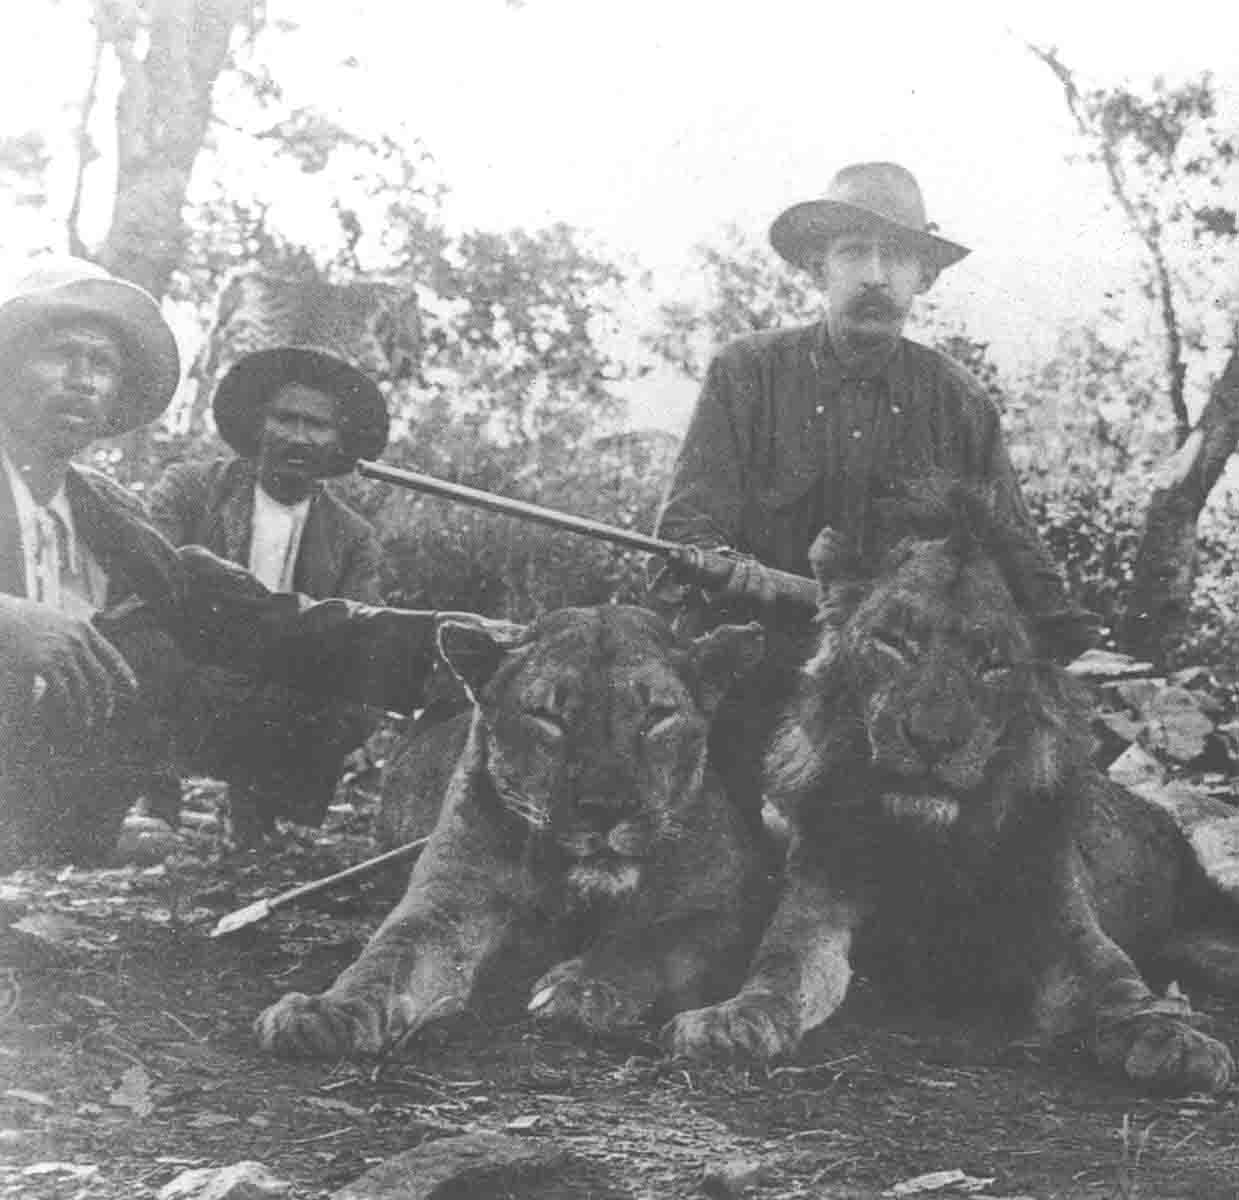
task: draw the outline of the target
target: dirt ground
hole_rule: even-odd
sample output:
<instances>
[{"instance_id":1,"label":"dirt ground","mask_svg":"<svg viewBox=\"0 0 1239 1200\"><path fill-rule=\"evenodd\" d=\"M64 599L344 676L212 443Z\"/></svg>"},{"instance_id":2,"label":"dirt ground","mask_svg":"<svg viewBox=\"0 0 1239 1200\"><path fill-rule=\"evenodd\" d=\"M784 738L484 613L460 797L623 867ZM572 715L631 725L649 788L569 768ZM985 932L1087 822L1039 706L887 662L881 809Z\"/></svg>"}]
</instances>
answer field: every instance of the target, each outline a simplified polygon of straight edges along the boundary
<instances>
[{"instance_id":1,"label":"dirt ground","mask_svg":"<svg viewBox=\"0 0 1239 1200\"><path fill-rule=\"evenodd\" d=\"M363 823L347 818L318 836L286 831L276 849L240 854L203 842L162 864L101 871L23 872L0 879L0 1010L11 1009L0 1025L0 1196L94 1199L150 1196L185 1169L254 1160L293 1184L293 1198L324 1197L392 1154L453 1134L485 1129L553 1144L566 1153L561 1168L533 1184L513 1179L468 1197L624 1199L716 1196L865 1198L886 1195L1223 1199L1239 1198L1239 1095L1150 1100L1099 1077L1070 1050L1042 1052L884 1008L862 983L841 1015L811 1040L795 1063L771 1071L689 1068L662 1060L652 1042L593 1044L522 1022L497 1028L474 1023L413 1044L387 1065L287 1064L258 1055L249 1030L253 1016L285 990L321 990L360 947L400 885L388 877L287 910L225 939L208 936L217 918L240 905L365 858L372 851ZM1196 996L1220 1036L1239 1047L1239 1001ZM943 1190L900 1192L897 1186L929 1172L963 1172Z\"/></svg>"}]
</instances>

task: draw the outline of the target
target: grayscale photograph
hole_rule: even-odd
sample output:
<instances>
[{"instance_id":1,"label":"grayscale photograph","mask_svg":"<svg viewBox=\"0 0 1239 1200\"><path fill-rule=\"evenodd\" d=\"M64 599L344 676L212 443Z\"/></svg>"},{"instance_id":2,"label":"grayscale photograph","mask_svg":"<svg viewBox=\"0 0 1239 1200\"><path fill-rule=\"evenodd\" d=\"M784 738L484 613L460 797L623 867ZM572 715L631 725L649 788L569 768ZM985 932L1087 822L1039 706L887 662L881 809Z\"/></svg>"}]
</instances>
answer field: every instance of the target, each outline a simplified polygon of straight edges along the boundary
<instances>
[{"instance_id":1,"label":"grayscale photograph","mask_svg":"<svg viewBox=\"0 0 1239 1200\"><path fill-rule=\"evenodd\" d=\"M987 0L870 5L631 0L30 0L6 5L0 67L0 1200L1239 1200L1239 23L1232 1Z\"/></svg>"}]
</instances>

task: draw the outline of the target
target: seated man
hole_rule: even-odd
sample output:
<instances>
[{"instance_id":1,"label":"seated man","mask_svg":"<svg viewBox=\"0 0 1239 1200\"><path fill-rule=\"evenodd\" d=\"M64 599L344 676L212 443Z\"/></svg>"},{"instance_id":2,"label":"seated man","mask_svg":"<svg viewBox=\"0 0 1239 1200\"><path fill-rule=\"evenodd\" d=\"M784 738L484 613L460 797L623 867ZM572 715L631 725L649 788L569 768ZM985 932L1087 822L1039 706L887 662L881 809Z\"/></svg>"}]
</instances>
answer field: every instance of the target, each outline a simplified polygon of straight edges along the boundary
<instances>
[{"instance_id":1,"label":"seated man","mask_svg":"<svg viewBox=\"0 0 1239 1200\"><path fill-rule=\"evenodd\" d=\"M214 392L213 407L218 432L238 456L171 466L149 495L151 521L177 546L197 544L248 568L269 590L379 603L380 547L373 527L323 485L324 478L348 473L359 457L376 458L386 443L389 414L375 381L338 356L319 347L283 346L245 354L226 372ZM179 755L190 765L228 782L234 832L245 842L271 830L277 815L316 825L327 811L345 756L363 742L372 722L363 707L339 699L316 697L217 668L192 672L181 689Z\"/></svg>"},{"instance_id":2,"label":"seated man","mask_svg":"<svg viewBox=\"0 0 1239 1200\"><path fill-rule=\"evenodd\" d=\"M337 599L314 604L301 595L272 593L246 572L197 547L177 551L148 521L136 498L105 476L71 462L98 437L125 432L155 418L170 401L180 375L176 341L152 296L82 260L49 259L37 264L0 305L0 596L6 597L0 616L0 872L44 856L79 860L108 851L135 787L162 760L165 725L184 677L172 639L193 660L241 666L256 678L407 711L419 706L434 656L434 614L374 609Z\"/></svg>"}]
</instances>

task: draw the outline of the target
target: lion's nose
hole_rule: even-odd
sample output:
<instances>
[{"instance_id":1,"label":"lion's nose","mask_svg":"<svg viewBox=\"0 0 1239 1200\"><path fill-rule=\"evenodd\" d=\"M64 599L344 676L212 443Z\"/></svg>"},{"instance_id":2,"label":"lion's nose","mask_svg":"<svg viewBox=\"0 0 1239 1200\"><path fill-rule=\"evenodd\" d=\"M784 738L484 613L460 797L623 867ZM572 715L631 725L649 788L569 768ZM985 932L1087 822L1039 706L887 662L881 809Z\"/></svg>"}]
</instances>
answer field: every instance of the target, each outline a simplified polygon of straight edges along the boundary
<instances>
[{"instance_id":1,"label":"lion's nose","mask_svg":"<svg viewBox=\"0 0 1239 1200\"><path fill-rule=\"evenodd\" d=\"M932 767L949 757L965 743L963 735L947 727L935 726L927 726L905 721L902 727L903 738L927 767Z\"/></svg>"}]
</instances>

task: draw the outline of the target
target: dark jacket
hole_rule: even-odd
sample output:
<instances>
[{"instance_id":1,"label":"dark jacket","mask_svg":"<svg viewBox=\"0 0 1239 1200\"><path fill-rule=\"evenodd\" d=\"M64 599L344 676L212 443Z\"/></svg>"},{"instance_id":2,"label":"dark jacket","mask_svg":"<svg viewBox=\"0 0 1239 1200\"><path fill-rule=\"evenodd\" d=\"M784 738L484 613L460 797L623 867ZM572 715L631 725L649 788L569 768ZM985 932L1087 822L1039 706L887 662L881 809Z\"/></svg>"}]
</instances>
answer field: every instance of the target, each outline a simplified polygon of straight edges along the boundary
<instances>
[{"instance_id":1,"label":"dark jacket","mask_svg":"<svg viewBox=\"0 0 1239 1200\"><path fill-rule=\"evenodd\" d=\"M135 495L101 473L89 468L74 465L69 468L65 481L65 492L74 521L76 535L90 551L108 577L108 604L121 600L133 590L119 563L114 559L108 539L100 533L109 512L144 521L144 512L141 502ZM0 470L0 592L24 597L27 593L24 563L15 501L6 476Z\"/></svg>"},{"instance_id":2,"label":"dark jacket","mask_svg":"<svg viewBox=\"0 0 1239 1200\"><path fill-rule=\"evenodd\" d=\"M251 541L256 467L251 459L234 458L172 465L148 495L151 520L175 546L200 544L232 562L248 565ZM339 597L374 604L381 603L379 580L381 548L371 524L321 484L312 494L294 572L294 590L316 598Z\"/></svg>"},{"instance_id":3,"label":"dark jacket","mask_svg":"<svg viewBox=\"0 0 1239 1200\"><path fill-rule=\"evenodd\" d=\"M997 410L978 383L957 363L931 349L904 339L886 367L874 378L849 378L831 352L821 324L748 336L730 343L713 359L678 457L658 522L659 535L675 541L730 546L781 569L809 575L808 549L824 524L864 541L873 502L899 481L937 469L957 477L996 484L1006 505L1029 521L1001 435Z\"/></svg>"},{"instance_id":4,"label":"dark jacket","mask_svg":"<svg viewBox=\"0 0 1239 1200\"><path fill-rule=\"evenodd\" d=\"M304 595L269 593L250 573L196 546L178 550L150 523L138 498L107 477L89 468L70 466L65 486L77 533L109 577L109 608L96 621L106 633L112 624L128 623L145 613L176 640L190 657L202 662L237 667L259 678L284 683L318 695L333 696L406 712L421 706L435 657L435 614L378 607L339 598L313 603ZM0 474L0 591L26 595L20 536L11 490Z\"/></svg>"},{"instance_id":5,"label":"dark jacket","mask_svg":"<svg viewBox=\"0 0 1239 1200\"><path fill-rule=\"evenodd\" d=\"M937 472L992 488L999 511L1025 532L1035 565L1039 612L1065 615L1069 623L1083 616L1068 600L1062 580L1031 519L1003 440L997 407L972 375L956 362L932 349L902 338L892 358L874 376L850 376L831 350L824 323L745 336L724 347L711 363L673 471L657 523L659 537L707 547L729 546L781 570L811 576L807 553L820 529L829 525L867 551L875 534L875 502L897 491L899 483ZM685 601L704 621L738 618L690 591ZM1088 643L1091 628L1063 633L1075 654Z\"/></svg>"}]
</instances>

